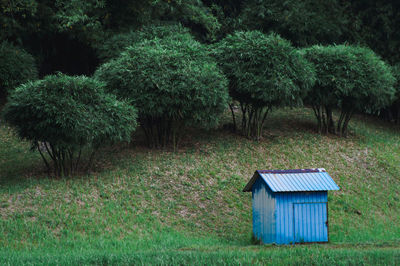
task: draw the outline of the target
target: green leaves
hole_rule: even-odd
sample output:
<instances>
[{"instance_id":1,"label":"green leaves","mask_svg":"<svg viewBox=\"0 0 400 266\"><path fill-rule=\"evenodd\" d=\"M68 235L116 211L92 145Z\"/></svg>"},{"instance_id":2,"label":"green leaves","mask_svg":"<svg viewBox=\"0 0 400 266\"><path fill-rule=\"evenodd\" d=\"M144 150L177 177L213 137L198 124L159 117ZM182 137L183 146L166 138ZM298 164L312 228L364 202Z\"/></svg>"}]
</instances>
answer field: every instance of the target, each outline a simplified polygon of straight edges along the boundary
<instances>
[{"instance_id":1,"label":"green leaves","mask_svg":"<svg viewBox=\"0 0 400 266\"><path fill-rule=\"evenodd\" d=\"M155 38L136 43L126 49L119 57L104 64L96 71L95 75L98 79L106 82L108 90L116 94L121 99L126 99L138 108L141 125L148 128L148 133L157 131L155 139L149 143L156 142L156 146L165 146L178 129L182 134L182 127L195 124L207 127L217 125L219 114L223 112L228 102L227 81L212 58L208 54L204 46L198 42L188 33L166 35L162 38ZM156 127L153 131L152 127Z\"/></svg>"},{"instance_id":2,"label":"green leaves","mask_svg":"<svg viewBox=\"0 0 400 266\"><path fill-rule=\"evenodd\" d=\"M293 105L304 96L315 80L313 68L293 46L289 42L274 34L269 35L265 35L257 31L251 31L247 32L236 32L215 45L214 53L220 65L229 79L230 83L230 92L233 98L241 102L256 104L266 106Z\"/></svg>"},{"instance_id":3,"label":"green leaves","mask_svg":"<svg viewBox=\"0 0 400 266\"><path fill-rule=\"evenodd\" d=\"M240 16L247 28L261 30L265 32L273 31L280 33L283 37L292 41L295 45L304 46L320 43L330 43L339 42L346 38L349 33L348 26L351 15L347 11L349 4L336 0L317 1L313 0L305 0L301 1L291 0L284 1L272 0L245 0L243 7L243 12Z\"/></svg>"},{"instance_id":4,"label":"green leaves","mask_svg":"<svg viewBox=\"0 0 400 266\"><path fill-rule=\"evenodd\" d=\"M314 46L304 50L306 56L310 61L314 63L317 75L317 80L316 84L310 92L307 98L309 103L313 106L319 123L320 131L322 126L321 121L331 121L323 127L330 127L326 131L343 135L347 135L347 125L352 115L355 111L366 112L374 112L390 104L394 99L395 91L393 87L395 80L388 65L383 61L370 49L357 46L337 45L333 46ZM331 116L332 108L338 108L342 111L338 123L338 127L334 129L334 122L332 117L324 118L324 112ZM326 110L321 112L321 108Z\"/></svg>"},{"instance_id":5,"label":"green leaves","mask_svg":"<svg viewBox=\"0 0 400 266\"><path fill-rule=\"evenodd\" d=\"M275 34L266 35L258 31L249 31L245 32L237 32L228 36L214 46L213 54L229 80L229 91L232 98L240 102L242 109L244 119L242 123L242 127L246 135L259 139L267 111L276 106L293 106L301 103L308 90L314 83L315 79L315 75L313 67L288 41ZM247 128L251 123L245 119L252 119L259 116L251 128Z\"/></svg>"},{"instance_id":6,"label":"green leaves","mask_svg":"<svg viewBox=\"0 0 400 266\"><path fill-rule=\"evenodd\" d=\"M26 139L36 146L38 142L49 144L48 152L55 164L55 168L65 170L64 162L60 167L60 161L65 161L65 156L60 154L69 153L71 158L67 159L72 163L74 152L82 149L82 147L97 148L106 144L121 141L129 141L132 132L136 126L136 110L131 106L117 100L115 96L104 93L104 84L94 79L82 76L73 77L59 74L46 77L42 80L26 83L17 88L10 96L4 110L4 120L14 127L21 138Z\"/></svg>"},{"instance_id":7,"label":"green leaves","mask_svg":"<svg viewBox=\"0 0 400 266\"><path fill-rule=\"evenodd\" d=\"M7 42L2 42L0 45L0 98L4 97L9 91L14 90L17 86L30 80L36 79L38 74L34 58L30 54L25 51L14 46Z\"/></svg>"},{"instance_id":8,"label":"green leaves","mask_svg":"<svg viewBox=\"0 0 400 266\"><path fill-rule=\"evenodd\" d=\"M394 92L393 87L395 80L388 65L384 62L370 49L357 46L338 45L334 46L314 46L305 50L306 55L309 60L314 63L318 77L316 85L310 93L309 97L311 101L320 102L326 105L343 108L350 108L359 111L375 111L388 105L393 100Z\"/></svg>"},{"instance_id":9,"label":"green leaves","mask_svg":"<svg viewBox=\"0 0 400 266\"><path fill-rule=\"evenodd\" d=\"M133 31L133 30L126 32L114 34L109 38L105 40L103 44L98 48L98 53L100 58L104 62L117 57L128 47L136 44L145 40L150 40L156 37L159 38L164 38L170 36L182 34L189 33L189 30L181 25L176 23L164 23L159 25L151 25L145 26L140 29Z\"/></svg>"}]
</instances>

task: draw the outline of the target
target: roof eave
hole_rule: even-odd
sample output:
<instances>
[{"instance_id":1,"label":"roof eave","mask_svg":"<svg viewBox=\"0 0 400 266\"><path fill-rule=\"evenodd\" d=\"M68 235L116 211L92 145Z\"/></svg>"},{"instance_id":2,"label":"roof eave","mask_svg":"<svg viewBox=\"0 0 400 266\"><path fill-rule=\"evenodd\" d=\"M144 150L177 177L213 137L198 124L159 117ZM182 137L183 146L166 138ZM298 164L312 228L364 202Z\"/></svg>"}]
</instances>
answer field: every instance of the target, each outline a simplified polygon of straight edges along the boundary
<instances>
[{"instance_id":1,"label":"roof eave","mask_svg":"<svg viewBox=\"0 0 400 266\"><path fill-rule=\"evenodd\" d=\"M245 192L250 192L252 191L252 187L258 178L261 177L258 172L260 170L256 170L253 175L253 176L249 181L242 191Z\"/></svg>"},{"instance_id":2,"label":"roof eave","mask_svg":"<svg viewBox=\"0 0 400 266\"><path fill-rule=\"evenodd\" d=\"M316 192L320 192L337 191L341 189L325 189L323 190L292 190L288 191L282 190L274 191L270 190L274 193L303 193Z\"/></svg>"}]
</instances>

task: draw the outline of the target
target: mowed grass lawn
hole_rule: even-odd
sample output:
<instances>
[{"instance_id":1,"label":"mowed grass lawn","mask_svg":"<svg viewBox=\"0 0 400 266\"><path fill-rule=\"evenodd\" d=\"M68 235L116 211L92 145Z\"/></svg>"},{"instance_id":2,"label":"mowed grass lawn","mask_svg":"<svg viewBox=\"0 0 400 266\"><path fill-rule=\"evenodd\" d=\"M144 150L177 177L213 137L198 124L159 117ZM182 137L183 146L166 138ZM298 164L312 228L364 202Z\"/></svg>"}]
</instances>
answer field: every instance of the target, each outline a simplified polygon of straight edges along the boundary
<instances>
[{"instance_id":1,"label":"mowed grass lawn","mask_svg":"<svg viewBox=\"0 0 400 266\"><path fill-rule=\"evenodd\" d=\"M254 142L221 128L212 130L190 129L177 152L146 149L139 131L132 142L99 151L93 173L66 178L53 178L47 176L39 155L29 150L29 145L18 140L10 129L0 125L0 264L7 264L156 264L322 264L400 264L400 127L360 115L352 120L350 126L351 135L347 138L320 135L315 132L315 122L311 110L302 108L277 110L267 119L262 142ZM341 191L329 192L329 222L330 244L285 246L258 246L251 243L252 221L251 194L241 191L256 169L283 169L324 167L340 187ZM230 123L228 112L223 122Z\"/></svg>"}]
</instances>

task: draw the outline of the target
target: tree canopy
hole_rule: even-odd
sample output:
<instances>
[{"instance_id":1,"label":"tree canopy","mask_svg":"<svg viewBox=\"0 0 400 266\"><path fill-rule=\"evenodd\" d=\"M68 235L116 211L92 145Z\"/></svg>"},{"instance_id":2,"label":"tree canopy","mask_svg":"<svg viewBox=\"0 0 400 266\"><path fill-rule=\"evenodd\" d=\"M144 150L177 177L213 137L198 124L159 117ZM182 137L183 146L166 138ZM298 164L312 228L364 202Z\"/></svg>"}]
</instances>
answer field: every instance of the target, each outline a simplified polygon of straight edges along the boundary
<instances>
[{"instance_id":1,"label":"tree canopy","mask_svg":"<svg viewBox=\"0 0 400 266\"><path fill-rule=\"evenodd\" d=\"M335 133L346 136L348 123L355 111L375 111L390 104L394 98L395 90L393 87L395 80L392 74L390 66L383 61L370 49L357 46L335 45L337 46L315 46L305 49L305 55L310 61L314 63L317 75L317 80L316 84L310 92L307 98L309 104L313 106L318 122L319 131ZM333 108L340 108L341 114L336 128L333 120L332 111Z\"/></svg>"},{"instance_id":2,"label":"tree canopy","mask_svg":"<svg viewBox=\"0 0 400 266\"><path fill-rule=\"evenodd\" d=\"M6 40L15 45L19 45L37 58L41 76L59 71L70 74L92 74L100 62L95 52L104 42L115 35L139 30L148 25L168 23L180 23L202 42L209 43L221 39L237 30L257 30L267 33L274 31L298 46L341 43L360 44L369 47L392 64L400 62L400 54L398 50L400 39L397 27L400 16L400 5L392 1L358 1L331 0L327 1L309 0L302 1L240 0L231 1L221 0L168 0L155 1L151 0L137 1L107 0L70 1L62 0L51 1L47 0L15 0L11 1L0 1L0 41Z\"/></svg>"},{"instance_id":3,"label":"tree canopy","mask_svg":"<svg viewBox=\"0 0 400 266\"><path fill-rule=\"evenodd\" d=\"M45 77L43 80L31 81L21 85L16 90L12 92L3 111L5 121L15 128L20 138L30 141L33 147L40 152L46 165L50 168L46 158L42 152L43 148L53 162L56 175L67 175L77 170L82 149L88 148L94 151L105 144L123 141L129 141L132 133L136 126L136 109L118 100L114 95L104 93L104 84L94 79L82 76L73 77L59 74Z\"/></svg>"},{"instance_id":4,"label":"tree canopy","mask_svg":"<svg viewBox=\"0 0 400 266\"><path fill-rule=\"evenodd\" d=\"M9 92L14 89L19 85L28 81L36 79L38 75L38 73L35 60L32 55L31 55L24 50L16 47L7 42L2 42L0 45L0 99L4 97Z\"/></svg>"},{"instance_id":5,"label":"tree canopy","mask_svg":"<svg viewBox=\"0 0 400 266\"><path fill-rule=\"evenodd\" d=\"M246 136L258 139L261 137L261 130L268 112L272 107L279 106L292 106L301 103L302 99L313 84L315 80L315 75L312 65L292 46L290 42L274 34L266 35L258 31L248 31L246 32L237 32L228 36L214 46L214 54L223 70L229 81L229 90L232 97L240 103L243 115L242 128Z\"/></svg>"},{"instance_id":6,"label":"tree canopy","mask_svg":"<svg viewBox=\"0 0 400 266\"><path fill-rule=\"evenodd\" d=\"M103 44L98 47L98 53L100 58L103 62L108 60L114 58L118 57L122 51L123 51L128 47L134 45L139 42L146 40L150 40L156 38L163 38L186 33L189 34L189 29L184 27L180 24L172 23L163 23L165 24L143 26L141 29L136 30L132 30L112 35L109 38L105 39Z\"/></svg>"},{"instance_id":7,"label":"tree canopy","mask_svg":"<svg viewBox=\"0 0 400 266\"><path fill-rule=\"evenodd\" d=\"M126 99L136 106L139 112L139 121L145 131L149 144L154 147L163 147L171 143L176 146L179 135L184 133L184 126L193 125L199 125L207 127L214 126L218 123L219 114L223 112L228 102L227 82L213 59L209 56L204 46L198 42L189 34L175 34L161 38L156 38L137 43L129 47L118 57L104 64L96 71L95 76L99 79L106 82L108 90L116 94L122 99Z\"/></svg>"},{"instance_id":8,"label":"tree canopy","mask_svg":"<svg viewBox=\"0 0 400 266\"><path fill-rule=\"evenodd\" d=\"M283 37L292 41L295 45L304 46L315 44L327 44L341 42L346 40L346 25L348 22L348 15L346 12L347 4L343 4L341 0L331 0L321 1L309 0L301 1L291 0L287 1L271 0L267 1L253 0L247 0L245 3L241 17L245 25L251 29L258 29L266 32L273 31L280 33Z\"/></svg>"}]
</instances>

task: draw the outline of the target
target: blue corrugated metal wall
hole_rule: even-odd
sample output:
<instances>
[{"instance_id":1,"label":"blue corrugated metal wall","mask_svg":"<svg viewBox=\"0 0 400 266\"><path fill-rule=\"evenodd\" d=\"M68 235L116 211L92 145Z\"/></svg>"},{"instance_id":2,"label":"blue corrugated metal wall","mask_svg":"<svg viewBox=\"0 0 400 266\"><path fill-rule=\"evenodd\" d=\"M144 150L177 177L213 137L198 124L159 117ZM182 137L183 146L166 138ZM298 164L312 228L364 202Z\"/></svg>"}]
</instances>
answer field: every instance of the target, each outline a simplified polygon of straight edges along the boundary
<instances>
[{"instance_id":1,"label":"blue corrugated metal wall","mask_svg":"<svg viewBox=\"0 0 400 266\"><path fill-rule=\"evenodd\" d=\"M276 201L276 244L289 244L294 243L295 239L295 220L297 224L296 228L302 234L300 239L296 239L299 243L303 241L308 242L316 241L319 242L328 241L328 235L327 226L325 223L327 220L327 210L322 211L321 208L326 207L327 199L327 192L305 192L283 193L274 193ZM324 203L324 206L310 205L311 206L295 207L296 203ZM296 218L293 211L296 207L296 211ZM312 239L309 241L305 241L305 239Z\"/></svg>"},{"instance_id":2,"label":"blue corrugated metal wall","mask_svg":"<svg viewBox=\"0 0 400 266\"><path fill-rule=\"evenodd\" d=\"M276 227L275 214L276 206L274 194L270 190L265 183L260 177L254 184L252 188L253 222L253 231L254 235L264 243L274 243L276 239Z\"/></svg>"}]
</instances>

